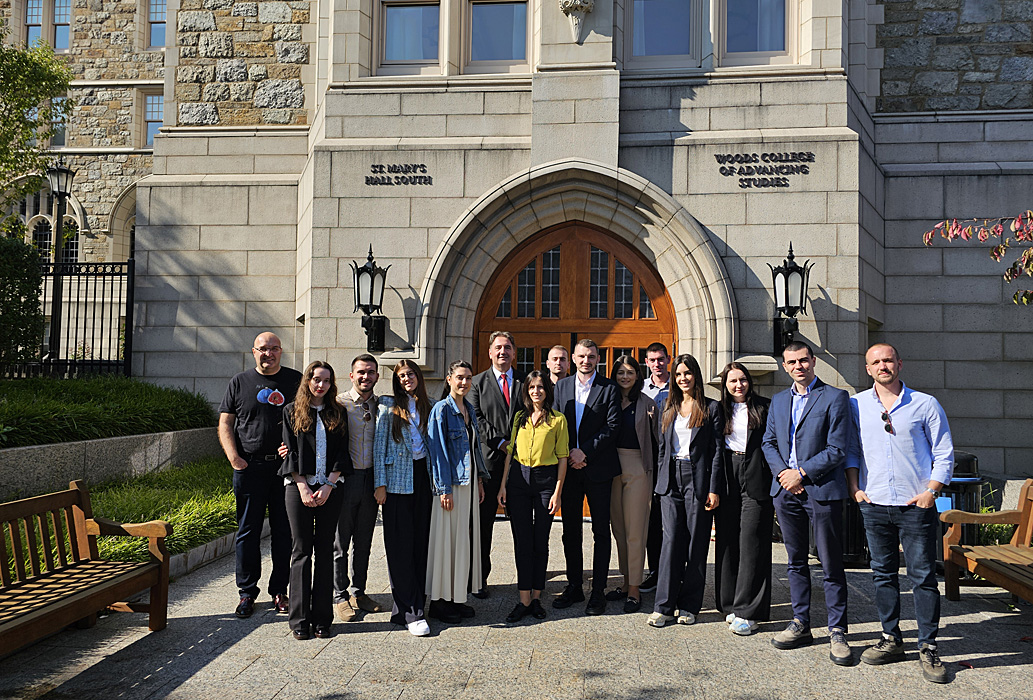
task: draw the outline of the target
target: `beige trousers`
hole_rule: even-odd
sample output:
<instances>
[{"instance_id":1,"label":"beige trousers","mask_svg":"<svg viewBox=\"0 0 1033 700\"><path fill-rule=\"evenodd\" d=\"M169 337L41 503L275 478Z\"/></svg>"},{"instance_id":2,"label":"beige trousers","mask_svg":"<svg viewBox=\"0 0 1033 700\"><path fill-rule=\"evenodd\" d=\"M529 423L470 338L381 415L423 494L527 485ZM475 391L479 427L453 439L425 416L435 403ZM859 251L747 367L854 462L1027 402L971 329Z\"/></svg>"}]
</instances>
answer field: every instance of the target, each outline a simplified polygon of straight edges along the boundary
<instances>
[{"instance_id":1,"label":"beige trousers","mask_svg":"<svg viewBox=\"0 0 1033 700\"><path fill-rule=\"evenodd\" d=\"M457 603L466 603L469 590L478 590L484 585L481 566L478 492L475 484L453 486L453 508L450 512L442 509L439 496L433 496L429 540L426 589L431 600L443 599Z\"/></svg>"},{"instance_id":2,"label":"beige trousers","mask_svg":"<svg viewBox=\"0 0 1033 700\"><path fill-rule=\"evenodd\" d=\"M611 527L617 546L619 569L629 586L640 586L643 580L645 552L652 492L651 474L643 469L640 451L620 448L618 452L623 474L613 479L611 490Z\"/></svg>"}]
</instances>

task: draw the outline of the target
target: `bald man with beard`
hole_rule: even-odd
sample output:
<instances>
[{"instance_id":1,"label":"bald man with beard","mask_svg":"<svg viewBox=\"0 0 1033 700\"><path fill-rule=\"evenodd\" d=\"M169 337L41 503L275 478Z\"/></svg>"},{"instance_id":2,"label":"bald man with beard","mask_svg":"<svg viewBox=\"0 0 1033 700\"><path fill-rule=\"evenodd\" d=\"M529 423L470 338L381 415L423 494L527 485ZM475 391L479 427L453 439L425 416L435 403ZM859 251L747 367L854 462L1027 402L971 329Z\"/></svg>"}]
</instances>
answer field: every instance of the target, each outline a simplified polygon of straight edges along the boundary
<instances>
[{"instance_id":1,"label":"bald man with beard","mask_svg":"<svg viewBox=\"0 0 1033 700\"><path fill-rule=\"evenodd\" d=\"M282 345L275 333L265 332L256 337L252 350L256 366L233 376L221 405L218 430L221 445L232 467L238 529L236 539L236 580L240 597L235 613L240 618L251 617L260 586L261 570L261 535L267 508L271 532L272 568L268 587L276 612L286 614L290 608L287 595L291 550L291 533L286 511L283 478L276 475L283 461L277 453L282 437L282 407L294 399L301 379L299 371L281 366Z\"/></svg>"}]
</instances>

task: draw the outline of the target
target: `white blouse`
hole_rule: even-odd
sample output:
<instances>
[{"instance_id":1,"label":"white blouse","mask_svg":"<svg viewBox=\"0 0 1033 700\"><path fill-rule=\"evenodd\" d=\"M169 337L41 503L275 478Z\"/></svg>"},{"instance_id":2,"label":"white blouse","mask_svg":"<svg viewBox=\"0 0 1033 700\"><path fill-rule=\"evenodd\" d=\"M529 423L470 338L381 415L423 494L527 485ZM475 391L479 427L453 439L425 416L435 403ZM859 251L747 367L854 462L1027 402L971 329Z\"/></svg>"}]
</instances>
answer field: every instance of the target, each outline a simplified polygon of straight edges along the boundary
<instances>
[{"instance_id":1,"label":"white blouse","mask_svg":"<svg viewBox=\"0 0 1033 700\"><path fill-rule=\"evenodd\" d=\"M688 460L690 457L691 444L699 431L699 427L689 427L691 416L685 418L679 414L675 416L674 423L674 454L676 459Z\"/></svg>"},{"instance_id":2,"label":"white blouse","mask_svg":"<svg viewBox=\"0 0 1033 700\"><path fill-rule=\"evenodd\" d=\"M733 403L732 424L732 432L725 436L725 442L728 449L735 452L745 452L747 439L748 423L748 410L745 402Z\"/></svg>"}]
</instances>

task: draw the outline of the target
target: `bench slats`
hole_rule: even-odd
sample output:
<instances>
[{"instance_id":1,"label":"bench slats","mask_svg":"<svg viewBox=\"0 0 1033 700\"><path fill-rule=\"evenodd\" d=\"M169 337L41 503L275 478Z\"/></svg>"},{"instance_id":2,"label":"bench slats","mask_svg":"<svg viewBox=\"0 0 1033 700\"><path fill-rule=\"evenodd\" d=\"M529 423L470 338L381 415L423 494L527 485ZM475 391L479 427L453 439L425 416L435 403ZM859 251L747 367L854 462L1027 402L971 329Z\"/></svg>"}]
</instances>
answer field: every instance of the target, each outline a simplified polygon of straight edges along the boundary
<instances>
[{"instance_id":1,"label":"bench slats","mask_svg":"<svg viewBox=\"0 0 1033 700\"><path fill-rule=\"evenodd\" d=\"M48 571L53 571L55 568L50 533L47 523L47 519L48 513L42 513L35 516L40 530L45 564Z\"/></svg>"},{"instance_id":2,"label":"bench slats","mask_svg":"<svg viewBox=\"0 0 1033 700\"><path fill-rule=\"evenodd\" d=\"M6 543L6 534L5 536L6 523L0 522L0 586L6 587L11 585L12 581L8 566L9 558Z\"/></svg>"},{"instance_id":3,"label":"bench slats","mask_svg":"<svg viewBox=\"0 0 1033 700\"><path fill-rule=\"evenodd\" d=\"M70 489L70 490L23 499L0 504L0 521L10 521L30 516L37 513L64 508L69 508L73 505L80 505L81 498L78 491Z\"/></svg>"},{"instance_id":4,"label":"bench slats","mask_svg":"<svg viewBox=\"0 0 1033 700\"><path fill-rule=\"evenodd\" d=\"M65 520L70 540L70 552L74 563L87 558L80 555L81 551L80 545L78 539L78 535L75 518L71 506L67 506L63 508Z\"/></svg>"},{"instance_id":5,"label":"bench slats","mask_svg":"<svg viewBox=\"0 0 1033 700\"><path fill-rule=\"evenodd\" d=\"M996 546L963 546L953 551L959 551L970 559L987 560L993 561L998 560L1024 565L1033 564L1033 550L1025 552L1018 548L1008 545L1000 545Z\"/></svg>"},{"instance_id":6,"label":"bench slats","mask_svg":"<svg viewBox=\"0 0 1033 700\"><path fill-rule=\"evenodd\" d=\"M30 516L20 520L22 521L25 533L30 563L31 576L39 576L42 572L40 567L40 563L34 518Z\"/></svg>"},{"instance_id":7,"label":"bench slats","mask_svg":"<svg viewBox=\"0 0 1033 700\"><path fill-rule=\"evenodd\" d=\"M7 523L9 536L10 534L11 549L14 558L15 572L18 580L23 580L27 577L24 562L24 553L22 547L20 521L15 520Z\"/></svg>"},{"instance_id":8,"label":"bench slats","mask_svg":"<svg viewBox=\"0 0 1033 700\"><path fill-rule=\"evenodd\" d=\"M62 525L61 510L50 510L49 514L54 531L57 546L58 560L61 567L69 566L69 560L65 550L66 540Z\"/></svg>"}]
</instances>

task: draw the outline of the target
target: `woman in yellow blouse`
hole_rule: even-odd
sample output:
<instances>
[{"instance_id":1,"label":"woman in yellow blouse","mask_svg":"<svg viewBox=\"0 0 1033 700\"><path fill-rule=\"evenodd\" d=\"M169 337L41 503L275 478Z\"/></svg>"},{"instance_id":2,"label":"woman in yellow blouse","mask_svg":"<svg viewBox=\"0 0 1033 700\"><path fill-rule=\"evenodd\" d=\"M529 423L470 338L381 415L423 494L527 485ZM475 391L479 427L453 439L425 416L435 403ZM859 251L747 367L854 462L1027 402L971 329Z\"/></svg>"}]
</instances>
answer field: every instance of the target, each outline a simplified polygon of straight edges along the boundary
<instances>
[{"instance_id":1,"label":"woman in yellow blouse","mask_svg":"<svg viewBox=\"0 0 1033 700\"><path fill-rule=\"evenodd\" d=\"M529 614L538 619L545 619L546 613L539 600L545 585L549 539L554 514L558 511L569 453L567 423L564 415L550 408L553 404L553 386L547 374L534 370L524 379L522 395L524 408L516 413L509 442L498 500L507 509L513 532L520 601L506 619L506 623L516 623Z\"/></svg>"}]
</instances>

